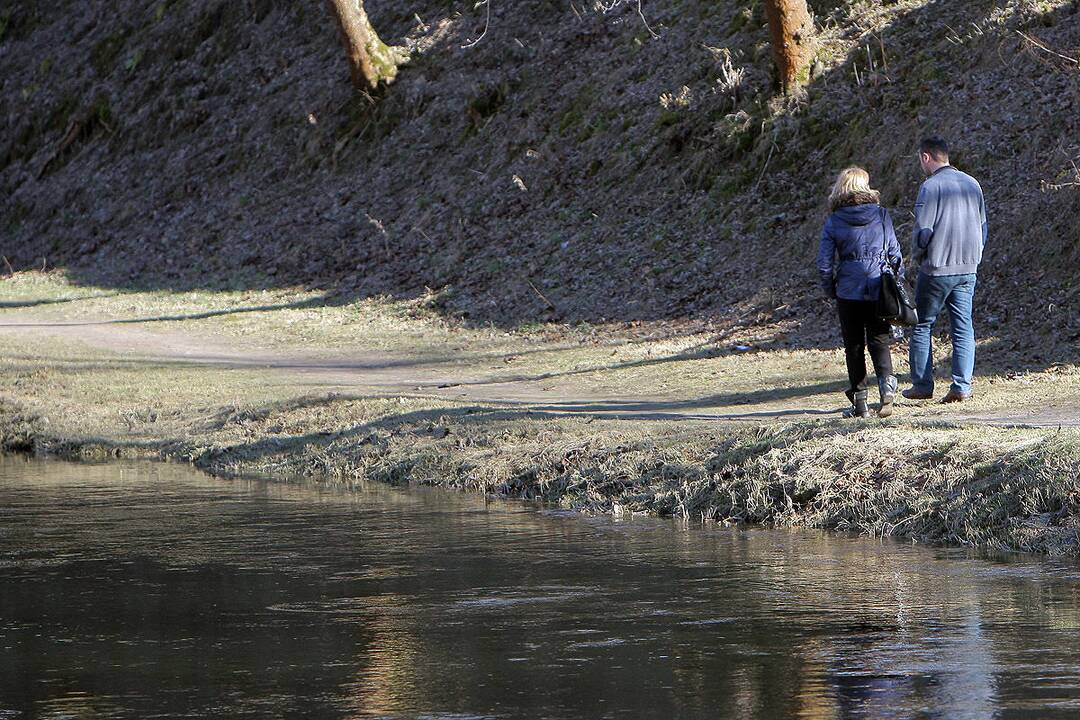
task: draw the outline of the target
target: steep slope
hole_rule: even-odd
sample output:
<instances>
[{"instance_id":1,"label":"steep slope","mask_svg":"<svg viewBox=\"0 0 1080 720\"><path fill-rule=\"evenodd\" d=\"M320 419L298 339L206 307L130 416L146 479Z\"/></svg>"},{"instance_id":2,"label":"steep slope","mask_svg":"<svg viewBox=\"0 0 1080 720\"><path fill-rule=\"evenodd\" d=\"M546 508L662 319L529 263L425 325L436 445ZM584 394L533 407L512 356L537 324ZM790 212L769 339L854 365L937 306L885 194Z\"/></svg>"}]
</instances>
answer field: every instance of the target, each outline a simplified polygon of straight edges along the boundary
<instances>
[{"instance_id":1,"label":"steep slope","mask_svg":"<svg viewBox=\"0 0 1080 720\"><path fill-rule=\"evenodd\" d=\"M867 166L904 231L920 178L913 152L919 136L935 131L951 138L956 162L983 182L991 212L991 241L980 281L979 326L1000 353L1028 366L1080 361L1080 171L1080 70L1080 4L1072 1L947 2L942 0L813 2L824 39L805 97L776 99L760 1L645 3L646 26L633 3L603 13L560 0L493 6L485 35L486 7L444 2L368 3L372 18L386 41L410 43L416 54L397 82L379 98L354 97L332 22L321 3L205 0L95 1L59 7L41 4L7 10L0 39L0 251L14 266L61 265L83 280L122 286L316 286L356 295L416 296L430 291L438 308L471 321L513 325L529 321L757 323L778 344L836 343L829 309L818 297L812 260L834 171L854 161Z\"/></svg>"}]
</instances>

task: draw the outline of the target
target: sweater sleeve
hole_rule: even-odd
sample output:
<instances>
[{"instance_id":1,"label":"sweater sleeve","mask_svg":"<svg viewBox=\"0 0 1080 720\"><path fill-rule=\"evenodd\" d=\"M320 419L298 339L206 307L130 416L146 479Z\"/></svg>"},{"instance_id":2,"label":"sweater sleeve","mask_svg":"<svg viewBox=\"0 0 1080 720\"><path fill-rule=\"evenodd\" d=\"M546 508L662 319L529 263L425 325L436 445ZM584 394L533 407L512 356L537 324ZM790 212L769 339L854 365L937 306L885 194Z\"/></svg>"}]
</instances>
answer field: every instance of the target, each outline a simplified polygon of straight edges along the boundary
<instances>
[{"instance_id":1,"label":"sweater sleeve","mask_svg":"<svg viewBox=\"0 0 1080 720\"><path fill-rule=\"evenodd\" d=\"M829 223L826 222L822 231L817 258L817 267L820 277L822 289L828 297L835 297L834 265L835 249L835 242L829 231Z\"/></svg>"},{"instance_id":2,"label":"sweater sleeve","mask_svg":"<svg viewBox=\"0 0 1080 720\"><path fill-rule=\"evenodd\" d=\"M925 183L921 187L915 205L915 218L912 251L912 259L917 263L921 263L925 258L934 233L934 224L938 211L938 200L936 192Z\"/></svg>"},{"instance_id":3,"label":"sweater sleeve","mask_svg":"<svg viewBox=\"0 0 1080 720\"><path fill-rule=\"evenodd\" d=\"M982 224L982 242L984 248L988 238L988 220L986 208L985 196L982 194L981 201L981 209L980 207Z\"/></svg>"}]
</instances>

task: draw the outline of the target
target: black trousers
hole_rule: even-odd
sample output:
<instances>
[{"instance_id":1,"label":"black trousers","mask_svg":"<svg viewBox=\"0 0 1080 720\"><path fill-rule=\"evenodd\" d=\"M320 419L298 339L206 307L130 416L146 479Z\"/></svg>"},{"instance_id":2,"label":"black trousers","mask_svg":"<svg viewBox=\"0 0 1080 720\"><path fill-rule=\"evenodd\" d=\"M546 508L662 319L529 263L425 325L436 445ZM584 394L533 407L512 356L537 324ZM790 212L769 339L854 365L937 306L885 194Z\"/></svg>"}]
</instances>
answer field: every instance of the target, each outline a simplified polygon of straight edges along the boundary
<instances>
[{"instance_id":1,"label":"black trousers","mask_svg":"<svg viewBox=\"0 0 1080 720\"><path fill-rule=\"evenodd\" d=\"M891 330L890 325L876 317L876 302L838 299L837 304L846 357L846 362L851 391L859 391L867 389L867 370L865 360L865 352L868 346L876 374L879 379L893 374L890 350Z\"/></svg>"}]
</instances>

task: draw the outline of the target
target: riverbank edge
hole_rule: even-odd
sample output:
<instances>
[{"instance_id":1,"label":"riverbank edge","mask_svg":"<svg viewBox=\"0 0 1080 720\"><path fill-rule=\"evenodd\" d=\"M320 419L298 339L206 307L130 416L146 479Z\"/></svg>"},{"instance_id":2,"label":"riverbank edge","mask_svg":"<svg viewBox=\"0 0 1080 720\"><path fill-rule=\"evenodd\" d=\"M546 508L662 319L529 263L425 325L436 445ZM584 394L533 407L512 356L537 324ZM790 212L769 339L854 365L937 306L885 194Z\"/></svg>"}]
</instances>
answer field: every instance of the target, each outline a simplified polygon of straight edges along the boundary
<instances>
[{"instance_id":1,"label":"riverbank edge","mask_svg":"<svg viewBox=\"0 0 1080 720\"><path fill-rule=\"evenodd\" d=\"M373 421L371 433L318 434L291 439L265 436L239 445L204 445L184 440L125 441L65 437L50 431L48 419L29 415L9 401L0 403L0 452L96 462L122 458L182 462L218 476L303 477L346 486L364 481L431 485L510 498L533 499L586 514L645 514L726 523L845 531L928 544L1080 557L1080 431L1069 429L1000 428L882 421L857 422L828 420L752 426L683 424L678 431L656 432L656 423L637 423L610 433L601 422L560 427L548 419L543 437L528 438L528 428L518 428L513 439L504 424L472 422L467 417L433 428Z\"/></svg>"}]
</instances>

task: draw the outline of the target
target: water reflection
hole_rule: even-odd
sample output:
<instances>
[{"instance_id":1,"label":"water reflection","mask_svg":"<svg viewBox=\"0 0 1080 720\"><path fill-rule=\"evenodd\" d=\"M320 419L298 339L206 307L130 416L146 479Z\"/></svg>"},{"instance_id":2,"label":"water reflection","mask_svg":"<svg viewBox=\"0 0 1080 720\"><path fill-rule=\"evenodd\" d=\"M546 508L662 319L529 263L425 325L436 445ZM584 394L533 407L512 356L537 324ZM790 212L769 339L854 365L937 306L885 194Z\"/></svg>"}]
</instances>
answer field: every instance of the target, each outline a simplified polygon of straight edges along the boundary
<instances>
[{"instance_id":1,"label":"water reflection","mask_svg":"<svg viewBox=\"0 0 1080 720\"><path fill-rule=\"evenodd\" d=\"M686 527L667 521L590 519L454 494L372 487L357 493L253 481L220 481L171 466L80 466L1 459L0 472L0 714L51 717L507 717L956 718L1080 716L1080 568L1074 563L1033 558L987 558L816 533Z\"/></svg>"}]
</instances>

